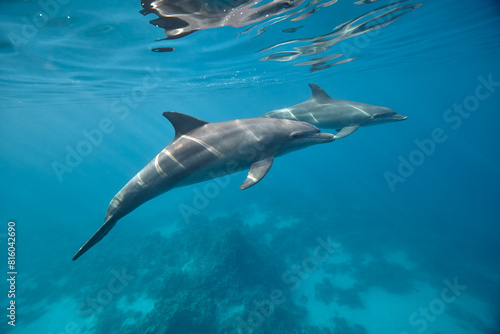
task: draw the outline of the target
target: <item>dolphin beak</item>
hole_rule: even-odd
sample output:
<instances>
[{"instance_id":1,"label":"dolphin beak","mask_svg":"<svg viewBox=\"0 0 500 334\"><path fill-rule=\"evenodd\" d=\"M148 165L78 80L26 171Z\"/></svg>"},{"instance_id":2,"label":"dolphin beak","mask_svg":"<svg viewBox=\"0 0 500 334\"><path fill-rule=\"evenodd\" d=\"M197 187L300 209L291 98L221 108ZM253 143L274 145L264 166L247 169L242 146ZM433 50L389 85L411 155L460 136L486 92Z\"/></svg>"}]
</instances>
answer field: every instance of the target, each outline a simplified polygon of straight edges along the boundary
<instances>
[{"instance_id":1,"label":"dolphin beak","mask_svg":"<svg viewBox=\"0 0 500 334\"><path fill-rule=\"evenodd\" d=\"M391 119L395 121L399 121L406 120L408 116L397 114L391 116Z\"/></svg>"},{"instance_id":2,"label":"dolphin beak","mask_svg":"<svg viewBox=\"0 0 500 334\"><path fill-rule=\"evenodd\" d=\"M335 136L333 134L321 132L319 132L312 135L311 138L318 142L325 142L323 143L331 142L335 140Z\"/></svg>"}]
</instances>

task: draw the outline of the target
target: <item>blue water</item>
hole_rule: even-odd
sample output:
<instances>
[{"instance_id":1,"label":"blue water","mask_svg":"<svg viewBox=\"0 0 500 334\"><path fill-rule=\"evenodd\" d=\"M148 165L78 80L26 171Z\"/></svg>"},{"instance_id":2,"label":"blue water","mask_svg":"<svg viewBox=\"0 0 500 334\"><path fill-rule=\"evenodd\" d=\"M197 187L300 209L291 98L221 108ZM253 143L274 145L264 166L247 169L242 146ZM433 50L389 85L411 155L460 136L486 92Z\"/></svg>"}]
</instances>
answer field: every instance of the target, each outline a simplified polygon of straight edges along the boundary
<instances>
[{"instance_id":1,"label":"blue water","mask_svg":"<svg viewBox=\"0 0 500 334\"><path fill-rule=\"evenodd\" d=\"M500 4L493 0L404 2L376 10L393 2L381 1L360 5L347 1L311 3L299 1L279 14L246 25L204 28L181 38L165 40L164 30L149 23L156 14L142 15L140 1L4 1L0 4L1 164L0 238L3 270L0 332L21 333L442 333L468 334L499 333L500 231L498 125L500 121ZM172 127L161 113L168 110L185 113L211 122L259 116L269 111L294 105L310 98L309 82L321 85L332 97L389 107L409 118L402 122L364 127L349 136L328 144L313 146L276 159L269 173L259 184L245 191L238 190L246 172L231 175L228 184L208 182L173 190L145 204L120 221L104 239L74 263L70 258L101 225L110 199L175 136ZM262 60L273 54L290 55L301 46L317 46L311 39L329 34L341 24L370 12L365 21L401 6L413 6L370 22L389 24L342 40L316 54L304 54L288 61ZM15 221L16 275L15 298L9 297L7 239L9 221ZM15 300L15 323L6 308ZM319 10L301 20L293 19L315 8ZM220 7L232 1L219 1ZM453 111L463 105L461 114Z\"/></svg>"}]
</instances>

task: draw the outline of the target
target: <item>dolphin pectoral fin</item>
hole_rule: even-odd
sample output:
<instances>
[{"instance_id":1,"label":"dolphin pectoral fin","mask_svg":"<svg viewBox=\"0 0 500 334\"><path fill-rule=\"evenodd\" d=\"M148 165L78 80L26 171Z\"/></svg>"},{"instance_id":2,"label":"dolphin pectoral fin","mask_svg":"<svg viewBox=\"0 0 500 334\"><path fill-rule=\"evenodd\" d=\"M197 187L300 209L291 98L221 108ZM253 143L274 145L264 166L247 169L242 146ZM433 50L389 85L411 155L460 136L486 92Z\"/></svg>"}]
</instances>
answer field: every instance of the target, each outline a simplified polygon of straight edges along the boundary
<instances>
[{"instance_id":1,"label":"dolphin pectoral fin","mask_svg":"<svg viewBox=\"0 0 500 334\"><path fill-rule=\"evenodd\" d=\"M352 125L354 126L350 126L342 128L334 137L336 139L344 138L345 137L351 134L356 131L359 127L359 125Z\"/></svg>"},{"instance_id":2,"label":"dolphin pectoral fin","mask_svg":"<svg viewBox=\"0 0 500 334\"><path fill-rule=\"evenodd\" d=\"M107 221L97 230L97 231L79 250L75 255L72 260L74 261L77 259L97 243L113 228L117 221L116 219L111 219Z\"/></svg>"},{"instance_id":3,"label":"dolphin pectoral fin","mask_svg":"<svg viewBox=\"0 0 500 334\"><path fill-rule=\"evenodd\" d=\"M274 157L269 157L262 160L255 162L251 165L250 170L245 180L239 188L241 190L246 189L254 185L260 181L267 174L273 163Z\"/></svg>"}]
</instances>

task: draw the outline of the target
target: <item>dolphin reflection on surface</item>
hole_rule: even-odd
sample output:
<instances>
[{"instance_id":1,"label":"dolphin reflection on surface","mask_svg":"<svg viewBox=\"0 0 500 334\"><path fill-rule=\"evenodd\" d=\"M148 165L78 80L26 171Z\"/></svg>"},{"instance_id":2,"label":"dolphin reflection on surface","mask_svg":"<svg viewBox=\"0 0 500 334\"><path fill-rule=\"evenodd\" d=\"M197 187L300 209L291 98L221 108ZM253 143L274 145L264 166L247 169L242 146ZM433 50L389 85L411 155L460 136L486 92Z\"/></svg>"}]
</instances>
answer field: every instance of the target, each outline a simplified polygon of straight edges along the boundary
<instances>
[{"instance_id":1,"label":"dolphin reflection on surface","mask_svg":"<svg viewBox=\"0 0 500 334\"><path fill-rule=\"evenodd\" d=\"M145 15L152 13L156 14L159 18L151 21L151 24L164 29L168 39L181 38L199 30L225 26L229 26L237 28L256 23L287 12L301 5L306 0L276 0L257 6L262 0L207 1L203 0L147 0L142 3L144 9L140 12Z\"/></svg>"},{"instance_id":2,"label":"dolphin reflection on surface","mask_svg":"<svg viewBox=\"0 0 500 334\"><path fill-rule=\"evenodd\" d=\"M258 30L253 38L262 34L271 26L283 22L293 22L306 19L323 8L336 4L338 0L274 0L270 1L256 0L221 0L217 1L195 0L143 0L141 14L156 14L158 18L151 20L151 24L163 29L167 40L182 38L200 30L229 26L234 28L247 27L244 31L238 31L237 37L250 31L258 26ZM326 52L333 46L345 40L385 27L410 12L420 7L423 3L412 3L404 4L407 0L401 0L377 8L353 19L348 20L331 28L319 35L282 41L263 48L259 52L265 53L273 49L287 47L289 50L279 50L261 57L260 61L290 61L305 56L317 56L293 65L311 66L311 71L322 70L357 59L352 54L342 53L319 55ZM279 28L283 34L294 33L299 29L295 26ZM155 52L172 52L174 48L157 47L151 50ZM354 2L355 5L370 4L378 0L362 0ZM344 59L336 59L344 56Z\"/></svg>"}]
</instances>

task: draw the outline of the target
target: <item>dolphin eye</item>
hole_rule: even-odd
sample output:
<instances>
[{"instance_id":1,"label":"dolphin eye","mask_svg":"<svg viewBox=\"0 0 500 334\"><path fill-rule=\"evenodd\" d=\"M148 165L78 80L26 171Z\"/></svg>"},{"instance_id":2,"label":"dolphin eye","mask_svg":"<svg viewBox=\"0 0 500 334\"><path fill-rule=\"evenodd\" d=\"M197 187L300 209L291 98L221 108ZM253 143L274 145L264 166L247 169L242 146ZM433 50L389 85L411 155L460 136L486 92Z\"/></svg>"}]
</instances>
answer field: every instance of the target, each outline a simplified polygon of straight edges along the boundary
<instances>
[{"instance_id":1,"label":"dolphin eye","mask_svg":"<svg viewBox=\"0 0 500 334\"><path fill-rule=\"evenodd\" d=\"M293 139L297 139L297 138L301 137L301 133L299 132L293 132L291 135L291 136Z\"/></svg>"}]
</instances>

